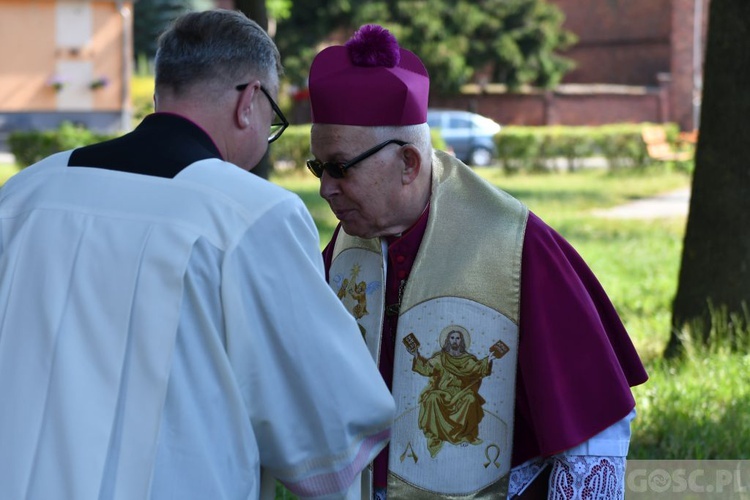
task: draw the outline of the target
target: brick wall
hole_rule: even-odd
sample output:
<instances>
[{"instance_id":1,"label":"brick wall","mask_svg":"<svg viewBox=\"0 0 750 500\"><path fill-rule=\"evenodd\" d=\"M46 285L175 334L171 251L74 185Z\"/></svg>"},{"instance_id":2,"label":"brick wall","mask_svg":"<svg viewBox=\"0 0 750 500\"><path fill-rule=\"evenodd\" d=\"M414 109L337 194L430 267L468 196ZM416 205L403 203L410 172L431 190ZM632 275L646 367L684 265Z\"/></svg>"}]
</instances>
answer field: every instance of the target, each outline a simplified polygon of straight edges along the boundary
<instances>
[{"instance_id":1,"label":"brick wall","mask_svg":"<svg viewBox=\"0 0 750 500\"><path fill-rule=\"evenodd\" d=\"M565 27L578 35L580 41L565 54L577 62L578 67L564 78L564 83L605 83L656 86L667 92L667 101L660 105L666 121L677 122L682 129L690 130L697 127L695 116L700 98L702 63L710 0L547 0L559 7L566 15ZM697 14L700 27L696 37L694 19Z\"/></svg>"},{"instance_id":2,"label":"brick wall","mask_svg":"<svg viewBox=\"0 0 750 500\"><path fill-rule=\"evenodd\" d=\"M699 1L702 15L698 49L701 56L697 62L700 73L710 0L547 0L559 7L566 16L564 27L578 35L578 43L564 54L577 63L577 68L565 76L563 84L584 84L584 92L569 93L563 88L548 93L510 94L491 92L483 95L431 96L431 106L473 110L505 124L541 125L546 124L590 125L618 122L677 122L684 131L696 128L694 100L694 94L696 61L694 57L695 41L693 22ZM614 92L603 92L595 84L629 86L633 88Z\"/></svg>"},{"instance_id":3,"label":"brick wall","mask_svg":"<svg viewBox=\"0 0 750 500\"><path fill-rule=\"evenodd\" d=\"M565 54L576 61L579 66L565 77L564 83L603 83L633 85L657 85L657 73L670 71L670 46L671 0L548 0L563 11L566 18L563 26L578 36L578 43Z\"/></svg>"},{"instance_id":4,"label":"brick wall","mask_svg":"<svg viewBox=\"0 0 750 500\"><path fill-rule=\"evenodd\" d=\"M536 92L523 94L491 93L480 95L456 96L449 97L431 96L430 106L470 110L489 117L504 125L564 125L579 126L618 123L663 122L665 117L666 93L658 89L639 88L639 90L605 91L593 88L589 90L580 87L575 91Z\"/></svg>"},{"instance_id":5,"label":"brick wall","mask_svg":"<svg viewBox=\"0 0 750 500\"><path fill-rule=\"evenodd\" d=\"M474 97L434 98L432 105L449 105L461 109L474 109L501 122L533 125L550 124L591 125L615 122L664 121L677 122L684 131L697 128L697 114L700 99L702 66L710 0L547 0L559 7L566 16L564 27L579 36L578 43L564 54L577 63L577 68L564 77L563 83L590 85L590 95L572 94L558 91L540 95L493 95ZM595 84L632 85L631 91L609 93L597 91ZM700 30L696 33L693 22L697 14Z\"/></svg>"},{"instance_id":6,"label":"brick wall","mask_svg":"<svg viewBox=\"0 0 750 500\"><path fill-rule=\"evenodd\" d=\"M668 45L657 43L644 42L636 44L617 47L608 45L590 46L585 46L567 51L564 55L576 62L578 67L565 76L562 83L603 83L627 85L654 85L658 84L657 75L669 71L670 49Z\"/></svg>"}]
</instances>

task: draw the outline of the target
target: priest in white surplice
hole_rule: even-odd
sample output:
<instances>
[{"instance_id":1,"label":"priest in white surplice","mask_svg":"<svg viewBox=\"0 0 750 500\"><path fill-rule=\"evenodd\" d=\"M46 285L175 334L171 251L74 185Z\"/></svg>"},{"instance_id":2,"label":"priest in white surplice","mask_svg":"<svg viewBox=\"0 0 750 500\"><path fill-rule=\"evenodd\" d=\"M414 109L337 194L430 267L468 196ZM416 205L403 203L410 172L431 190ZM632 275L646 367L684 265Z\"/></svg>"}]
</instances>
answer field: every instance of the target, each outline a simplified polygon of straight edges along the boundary
<instances>
[{"instance_id":1,"label":"priest in white surplice","mask_svg":"<svg viewBox=\"0 0 750 500\"><path fill-rule=\"evenodd\" d=\"M218 10L187 14L161 39L156 65L156 110L132 132L115 140L54 155L16 174L0 191L0 499L252 499L273 491L276 478L302 498L340 498L359 495L359 473L387 443L395 404L362 340L357 324L325 282L317 229L299 197L249 173L287 124L272 97L278 93L279 54L268 35L240 13Z\"/></svg>"}]
</instances>

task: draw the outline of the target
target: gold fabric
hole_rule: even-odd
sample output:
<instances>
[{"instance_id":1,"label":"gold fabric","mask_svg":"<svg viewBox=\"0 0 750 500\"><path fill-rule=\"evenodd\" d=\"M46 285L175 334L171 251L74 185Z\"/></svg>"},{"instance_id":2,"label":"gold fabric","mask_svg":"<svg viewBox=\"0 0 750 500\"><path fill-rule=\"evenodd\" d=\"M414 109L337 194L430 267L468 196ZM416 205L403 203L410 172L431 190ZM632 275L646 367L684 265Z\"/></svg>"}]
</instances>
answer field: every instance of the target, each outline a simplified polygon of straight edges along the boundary
<instances>
[{"instance_id":1,"label":"gold fabric","mask_svg":"<svg viewBox=\"0 0 750 500\"><path fill-rule=\"evenodd\" d=\"M414 267L404 293L402 308L406 309L430 297L450 296L471 298L498 311L518 324L520 308L520 263L528 209L517 200L488 183L450 155L436 150L433 160L432 194L429 221Z\"/></svg>"},{"instance_id":2,"label":"gold fabric","mask_svg":"<svg viewBox=\"0 0 750 500\"><path fill-rule=\"evenodd\" d=\"M453 157L441 151L435 151L433 158L432 191L430 212L427 228L403 296L402 311L432 297L450 296L471 298L500 312L517 324L520 310L520 263L528 209L508 194L495 188ZM350 236L342 230L334 246L333 261L343 249L354 248L381 253L381 241L376 238L366 240ZM495 284L506 284L510 285L501 287Z\"/></svg>"},{"instance_id":3,"label":"gold fabric","mask_svg":"<svg viewBox=\"0 0 750 500\"><path fill-rule=\"evenodd\" d=\"M389 500L399 499L418 500L432 500L439 498L446 500L505 500L508 494L509 476L509 472L493 484L478 491L464 495L441 495L437 496L434 492L418 488L402 480L393 474L389 474L388 480L387 493Z\"/></svg>"},{"instance_id":4,"label":"gold fabric","mask_svg":"<svg viewBox=\"0 0 750 500\"><path fill-rule=\"evenodd\" d=\"M423 431L428 441L428 449L433 457L439 452L445 442L456 444L467 442L471 444L479 444L479 424L485 414L481 406L486 402L479 393L480 380L491 373L490 357L479 360L473 355L466 352L457 356L453 356L443 351L439 351L429 359L418 356L414 357L413 366L414 371L430 378L430 383L422 392L420 396L419 428Z\"/></svg>"},{"instance_id":5,"label":"gold fabric","mask_svg":"<svg viewBox=\"0 0 750 500\"><path fill-rule=\"evenodd\" d=\"M433 156L432 196L428 224L403 294L395 342L393 391L397 406L389 457L388 499L474 498L505 498L509 478L520 305L520 277L522 246L528 211L520 202L486 182L453 157L437 150ZM338 291L347 277L365 281L365 287L379 283L381 287L363 302L350 299L348 307L355 317L366 310L368 315L358 318L374 360L379 360L384 310L370 303L382 300L385 286L384 244L378 238L366 240L350 236L341 230L335 243L331 269L331 286ZM460 332L461 348L452 350L445 346L446 336Z\"/></svg>"}]
</instances>

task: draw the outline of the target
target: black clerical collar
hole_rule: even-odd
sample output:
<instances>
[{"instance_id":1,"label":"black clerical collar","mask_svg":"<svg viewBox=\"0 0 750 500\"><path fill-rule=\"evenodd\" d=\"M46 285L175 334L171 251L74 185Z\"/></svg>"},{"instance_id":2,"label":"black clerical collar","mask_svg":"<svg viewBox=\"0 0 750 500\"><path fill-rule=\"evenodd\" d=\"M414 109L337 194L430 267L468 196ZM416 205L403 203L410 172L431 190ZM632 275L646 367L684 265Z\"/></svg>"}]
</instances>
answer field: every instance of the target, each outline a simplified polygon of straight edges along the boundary
<instances>
[{"instance_id":1,"label":"black clerical collar","mask_svg":"<svg viewBox=\"0 0 750 500\"><path fill-rule=\"evenodd\" d=\"M145 117L137 128L131 132L115 139L77 149L71 155L68 166L101 168L139 174L171 178L177 175L180 171L196 161L213 158L222 159L221 154L212 140L204 130L186 118L170 113L155 113Z\"/></svg>"}]
</instances>

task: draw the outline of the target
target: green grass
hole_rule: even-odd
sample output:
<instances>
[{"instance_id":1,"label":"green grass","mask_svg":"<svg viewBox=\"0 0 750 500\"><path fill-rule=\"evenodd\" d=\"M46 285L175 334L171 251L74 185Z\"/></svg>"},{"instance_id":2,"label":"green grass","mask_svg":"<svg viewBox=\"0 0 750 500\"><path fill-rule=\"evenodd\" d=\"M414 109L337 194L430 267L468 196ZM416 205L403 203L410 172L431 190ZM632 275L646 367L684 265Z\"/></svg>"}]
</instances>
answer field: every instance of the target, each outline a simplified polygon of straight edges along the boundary
<instances>
[{"instance_id":1,"label":"green grass","mask_svg":"<svg viewBox=\"0 0 750 500\"><path fill-rule=\"evenodd\" d=\"M649 363L650 380L645 384L634 389L637 405L638 417L635 422L630 457L637 459L747 459L750 455L750 389L750 355L725 352L707 354L698 352L679 362L658 360Z\"/></svg>"},{"instance_id":2,"label":"green grass","mask_svg":"<svg viewBox=\"0 0 750 500\"><path fill-rule=\"evenodd\" d=\"M481 176L517 197L571 242L586 260L603 285L619 312L649 372L650 381L634 389L639 417L634 421L630 457L640 459L748 459L750 453L750 355L733 353L720 347L709 350L691 347L685 360L667 361L660 358L669 334L672 299L676 290L685 224L685 217L650 220L601 219L591 214L594 209L610 207L629 201L690 185L687 174L655 170L643 175L610 174L598 170L540 175L505 175L498 169L476 169ZM271 180L298 193L308 207L318 225L322 245L328 241L336 223L327 205L318 195L319 182L305 171L274 175ZM15 172L15 166L0 165L0 183ZM281 488L277 498L295 498Z\"/></svg>"},{"instance_id":3,"label":"green grass","mask_svg":"<svg viewBox=\"0 0 750 500\"><path fill-rule=\"evenodd\" d=\"M298 194L306 205L316 223L320 237L322 249L330 239L338 221L332 213L327 204L319 195L319 180L310 174L306 167L304 170L298 169L277 174L270 176L272 181Z\"/></svg>"},{"instance_id":4,"label":"green grass","mask_svg":"<svg viewBox=\"0 0 750 500\"><path fill-rule=\"evenodd\" d=\"M653 359L660 356L668 337L671 301L675 292L685 218L646 220L609 220L592 216L592 210L616 206L623 203L690 185L686 174L658 170L645 175L610 174L602 170L594 170L544 175L507 175L498 169L475 169L484 178L518 198L570 241L593 269L615 304L645 359ZM322 246L329 240L337 221L318 194L318 180L300 170L273 177L274 181L299 194L310 210L318 226Z\"/></svg>"},{"instance_id":5,"label":"green grass","mask_svg":"<svg viewBox=\"0 0 750 500\"><path fill-rule=\"evenodd\" d=\"M618 310L650 375L648 383L635 388L638 416L633 426L630 457L641 459L734 459L750 457L750 382L750 356L721 350L709 352L693 349L686 360L667 362L660 358L669 336L672 301L676 290L686 219L682 217L650 220L602 219L591 214L594 209L612 207L633 200L689 186L691 178L685 173L654 169L638 175L592 170L571 173L506 175L498 168L475 169L485 179L514 195L570 241L594 271ZM274 177L274 181L300 194L318 224L322 245L327 242L336 222L325 203L317 194L318 181L308 174L299 171Z\"/></svg>"},{"instance_id":6,"label":"green grass","mask_svg":"<svg viewBox=\"0 0 750 500\"><path fill-rule=\"evenodd\" d=\"M685 218L642 220L618 220L604 219L591 215L595 209L611 207L637 199L688 186L691 179L684 173L655 170L645 175L611 174L603 170L590 170L571 173L506 175L498 168L475 169L485 179L520 199L534 212L568 239L592 268L620 313L643 358L648 361L660 357L669 334L671 302L675 292L685 223ZM300 170L272 177L273 181L299 194L310 210L318 226L322 246L329 240L337 221L318 194L319 182L309 174Z\"/></svg>"},{"instance_id":7,"label":"green grass","mask_svg":"<svg viewBox=\"0 0 750 500\"><path fill-rule=\"evenodd\" d=\"M569 174L508 176L497 170L477 170L486 179L517 197L533 211L564 236L578 251L596 274L621 315L643 358L649 360L660 356L668 337L670 322L671 302L675 292L686 218L642 220L604 219L591 215L595 209L612 207L638 199L688 186L690 181L687 174L662 170L649 171L647 175L611 174L602 170L581 171Z\"/></svg>"},{"instance_id":8,"label":"green grass","mask_svg":"<svg viewBox=\"0 0 750 500\"><path fill-rule=\"evenodd\" d=\"M18 168L14 165L8 164L0 164L0 186L6 182L11 176L18 172Z\"/></svg>"},{"instance_id":9,"label":"green grass","mask_svg":"<svg viewBox=\"0 0 750 500\"><path fill-rule=\"evenodd\" d=\"M518 198L550 224L557 220L563 220L573 216L588 216L588 211L599 208L611 207L630 201L689 185L689 177L683 173L654 168L646 171L641 175L630 173L613 173L600 169L579 170L573 173L523 174L507 175L499 168L476 168L479 175Z\"/></svg>"}]
</instances>

